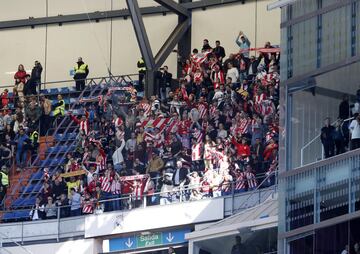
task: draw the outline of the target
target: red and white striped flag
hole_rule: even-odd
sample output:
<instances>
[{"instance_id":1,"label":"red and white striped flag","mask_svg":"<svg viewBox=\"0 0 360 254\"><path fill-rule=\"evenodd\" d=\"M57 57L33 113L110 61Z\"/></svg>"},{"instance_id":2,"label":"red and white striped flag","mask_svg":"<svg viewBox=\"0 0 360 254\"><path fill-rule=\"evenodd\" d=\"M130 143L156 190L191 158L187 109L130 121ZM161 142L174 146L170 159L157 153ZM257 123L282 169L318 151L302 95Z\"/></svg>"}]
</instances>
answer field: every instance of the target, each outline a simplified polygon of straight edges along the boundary
<instances>
[{"instance_id":1,"label":"red and white striped flag","mask_svg":"<svg viewBox=\"0 0 360 254\"><path fill-rule=\"evenodd\" d=\"M159 117L155 119L147 119L141 122L141 127L146 128L158 128L160 131L164 130L165 127L172 122L172 118L169 118Z\"/></svg>"},{"instance_id":2,"label":"red and white striped flag","mask_svg":"<svg viewBox=\"0 0 360 254\"><path fill-rule=\"evenodd\" d=\"M140 109L144 110L144 114L147 116L150 115L151 110L151 106L150 104L145 102L141 102L138 106L139 111Z\"/></svg>"}]
</instances>

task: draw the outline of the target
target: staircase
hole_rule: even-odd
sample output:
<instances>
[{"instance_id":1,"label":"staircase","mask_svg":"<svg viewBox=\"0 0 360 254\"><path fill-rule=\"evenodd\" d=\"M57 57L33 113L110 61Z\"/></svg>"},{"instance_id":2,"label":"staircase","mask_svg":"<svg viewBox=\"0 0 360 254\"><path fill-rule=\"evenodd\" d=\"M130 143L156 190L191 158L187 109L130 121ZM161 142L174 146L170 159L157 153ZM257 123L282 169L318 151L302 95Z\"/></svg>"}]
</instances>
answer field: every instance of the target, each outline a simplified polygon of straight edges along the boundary
<instances>
[{"instance_id":1,"label":"staircase","mask_svg":"<svg viewBox=\"0 0 360 254\"><path fill-rule=\"evenodd\" d=\"M34 204L36 196L40 193L43 184L44 168L49 168L50 177L64 164L67 153L74 151L77 142L76 137L78 134L78 127L70 118L66 113L65 116L55 129L49 130L47 136L40 138L39 150L35 160L31 164L24 172L20 173L14 172L14 174L10 176L10 182L13 183L7 192L6 198L3 202L6 210L28 209ZM82 99L97 97L106 93L109 86L127 83L123 77L113 77L109 78L103 78L96 82L94 80L90 80L87 87L82 92L71 104L69 108L72 111L74 115L84 113L81 106L78 102ZM23 212L23 217L28 216L28 210Z\"/></svg>"}]
</instances>

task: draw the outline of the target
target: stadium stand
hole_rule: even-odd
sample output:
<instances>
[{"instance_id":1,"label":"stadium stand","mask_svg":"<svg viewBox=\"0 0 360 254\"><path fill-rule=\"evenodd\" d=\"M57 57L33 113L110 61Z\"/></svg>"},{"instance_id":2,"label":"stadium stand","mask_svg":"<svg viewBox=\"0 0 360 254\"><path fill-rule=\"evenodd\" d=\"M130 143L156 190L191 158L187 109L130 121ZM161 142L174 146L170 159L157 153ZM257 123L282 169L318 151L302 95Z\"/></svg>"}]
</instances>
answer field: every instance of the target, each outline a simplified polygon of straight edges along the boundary
<instances>
[{"instance_id":1,"label":"stadium stand","mask_svg":"<svg viewBox=\"0 0 360 254\"><path fill-rule=\"evenodd\" d=\"M174 202L198 200L254 190L274 184L278 160L279 111L279 49L267 43L263 49L253 49L245 46L248 40L243 33L237 41L241 49L239 53L231 55L225 60L225 51L219 44L214 48L205 43L202 50L193 49L193 53L183 66L183 74L177 82L171 80L166 66L157 74L158 94L145 99L137 91L140 82L124 77L113 77L87 81L87 87L80 92L68 87L41 90L40 95L23 93L19 85L26 88L27 76L22 73L24 67L19 67L23 81L16 77L16 88L12 94L5 90L2 94L0 123L2 154L8 154L8 158L2 161L1 167L4 173L9 175L10 185L5 188L6 195L2 202L2 222L47 219L126 209L131 209L145 205L163 205ZM258 51L258 57L249 56L249 52Z\"/></svg>"}]
</instances>

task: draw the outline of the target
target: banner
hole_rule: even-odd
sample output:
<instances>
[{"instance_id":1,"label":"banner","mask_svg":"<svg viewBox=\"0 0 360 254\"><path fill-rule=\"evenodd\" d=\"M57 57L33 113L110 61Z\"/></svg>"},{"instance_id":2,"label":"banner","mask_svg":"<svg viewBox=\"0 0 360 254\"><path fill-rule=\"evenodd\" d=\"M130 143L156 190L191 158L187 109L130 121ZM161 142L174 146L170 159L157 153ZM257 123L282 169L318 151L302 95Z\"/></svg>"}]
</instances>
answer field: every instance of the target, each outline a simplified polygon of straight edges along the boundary
<instances>
[{"instance_id":1,"label":"banner","mask_svg":"<svg viewBox=\"0 0 360 254\"><path fill-rule=\"evenodd\" d=\"M145 179L149 177L150 176L146 174L144 175L138 175L126 176L120 177L120 181L128 181L141 180Z\"/></svg>"},{"instance_id":2,"label":"banner","mask_svg":"<svg viewBox=\"0 0 360 254\"><path fill-rule=\"evenodd\" d=\"M67 173L60 174L61 177L66 178L70 177L75 176L86 174L86 171L84 170L78 170L76 171L75 171Z\"/></svg>"},{"instance_id":3,"label":"banner","mask_svg":"<svg viewBox=\"0 0 360 254\"><path fill-rule=\"evenodd\" d=\"M241 53L252 51L257 51L261 53L279 53L281 52L281 48L279 47L275 47L271 48L253 48L245 49L238 51Z\"/></svg>"}]
</instances>

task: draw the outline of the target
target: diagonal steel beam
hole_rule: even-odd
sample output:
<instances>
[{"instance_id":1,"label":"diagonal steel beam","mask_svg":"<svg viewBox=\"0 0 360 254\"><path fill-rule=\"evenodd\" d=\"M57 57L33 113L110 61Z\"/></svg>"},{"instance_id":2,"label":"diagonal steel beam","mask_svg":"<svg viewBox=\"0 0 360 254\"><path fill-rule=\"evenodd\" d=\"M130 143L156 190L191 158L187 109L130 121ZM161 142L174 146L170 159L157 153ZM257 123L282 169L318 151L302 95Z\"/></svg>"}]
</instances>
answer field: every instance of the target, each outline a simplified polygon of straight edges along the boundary
<instances>
[{"instance_id":1,"label":"diagonal steel beam","mask_svg":"<svg viewBox=\"0 0 360 254\"><path fill-rule=\"evenodd\" d=\"M153 0L158 3L164 7L177 14L180 15L188 17L190 16L190 14L187 8L186 8L182 5L172 0Z\"/></svg>"},{"instance_id":2,"label":"diagonal steel beam","mask_svg":"<svg viewBox=\"0 0 360 254\"><path fill-rule=\"evenodd\" d=\"M178 43L182 37L187 31L191 25L191 20L192 19L188 18L187 19L182 22L182 23L178 24L174 30L169 36L155 57L155 69L160 68L174 48Z\"/></svg>"},{"instance_id":3,"label":"diagonal steel beam","mask_svg":"<svg viewBox=\"0 0 360 254\"><path fill-rule=\"evenodd\" d=\"M151 48L146 31L143 21L139 6L137 0L126 0L127 5L129 10L132 22L135 32L140 49L143 58L145 63L148 70L153 70L155 64L153 54Z\"/></svg>"}]
</instances>

